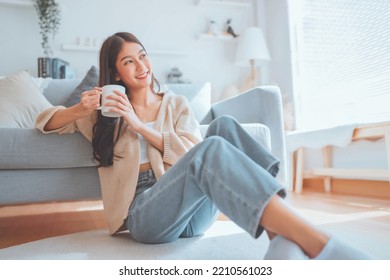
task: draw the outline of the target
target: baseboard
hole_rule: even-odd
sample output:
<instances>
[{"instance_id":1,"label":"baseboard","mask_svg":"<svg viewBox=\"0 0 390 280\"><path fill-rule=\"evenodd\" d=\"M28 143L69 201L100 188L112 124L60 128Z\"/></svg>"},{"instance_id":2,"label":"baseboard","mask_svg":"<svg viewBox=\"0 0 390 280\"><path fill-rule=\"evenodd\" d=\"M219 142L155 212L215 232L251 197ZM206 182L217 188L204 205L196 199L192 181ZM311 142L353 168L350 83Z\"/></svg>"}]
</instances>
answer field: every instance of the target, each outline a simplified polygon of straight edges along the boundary
<instances>
[{"instance_id":1,"label":"baseboard","mask_svg":"<svg viewBox=\"0 0 390 280\"><path fill-rule=\"evenodd\" d=\"M332 179L332 193L336 193L369 197L377 198L390 199L390 183L387 181L377 181L363 180L341 179ZM321 192L324 192L324 184L323 179L319 178L312 178L308 179L304 179L303 184L303 191L306 190Z\"/></svg>"}]
</instances>

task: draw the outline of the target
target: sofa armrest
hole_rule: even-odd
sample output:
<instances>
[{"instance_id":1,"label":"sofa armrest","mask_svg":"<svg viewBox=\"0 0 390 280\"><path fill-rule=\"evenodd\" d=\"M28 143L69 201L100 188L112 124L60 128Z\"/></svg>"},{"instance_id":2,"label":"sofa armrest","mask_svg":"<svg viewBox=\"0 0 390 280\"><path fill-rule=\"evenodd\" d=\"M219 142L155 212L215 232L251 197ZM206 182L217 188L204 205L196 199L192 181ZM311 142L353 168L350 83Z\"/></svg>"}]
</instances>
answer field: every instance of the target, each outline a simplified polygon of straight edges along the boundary
<instances>
[{"instance_id":1,"label":"sofa armrest","mask_svg":"<svg viewBox=\"0 0 390 280\"><path fill-rule=\"evenodd\" d=\"M263 124L269 128L271 136L271 151L280 161L280 171L278 175L278 179L282 184L286 184L287 180L286 175L286 152L284 130L283 119L282 100L280 90L277 86L263 86L251 89L241 94L219 102L212 105L209 115L209 118L214 119L223 115L230 115L236 119L241 123L259 123Z\"/></svg>"}]
</instances>

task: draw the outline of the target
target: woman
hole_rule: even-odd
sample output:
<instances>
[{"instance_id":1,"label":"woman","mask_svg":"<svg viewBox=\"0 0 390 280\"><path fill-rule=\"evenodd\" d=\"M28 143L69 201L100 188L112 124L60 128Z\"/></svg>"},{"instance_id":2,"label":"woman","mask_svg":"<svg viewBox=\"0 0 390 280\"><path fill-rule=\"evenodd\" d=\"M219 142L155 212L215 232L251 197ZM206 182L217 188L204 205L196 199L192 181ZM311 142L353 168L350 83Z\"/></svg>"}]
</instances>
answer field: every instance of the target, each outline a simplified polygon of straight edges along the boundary
<instances>
[{"instance_id":1,"label":"woman","mask_svg":"<svg viewBox=\"0 0 390 280\"><path fill-rule=\"evenodd\" d=\"M126 229L135 240L146 243L158 243L171 242L181 237L191 237L204 233L214 222L219 210L257 239L265 228L272 241L265 258L273 259L305 259L309 258L332 259L367 258L365 254L349 247L315 228L290 210L284 202L285 190L274 178L278 170L278 161L262 146L247 134L235 120L229 117L219 118L210 124L205 139L201 141L199 126L191 112L185 97L161 93L159 84L153 74L152 67L144 47L135 36L129 33L116 33L105 40L100 51L100 68L99 87L83 93L79 104L69 108L58 106L42 112L37 119L37 128L44 132L70 133L78 130L91 141L100 177L104 207L111 235ZM103 117L99 111L101 87L107 84L120 84L126 88L126 93L117 92L110 100L111 111L121 114L120 118Z\"/></svg>"}]
</instances>

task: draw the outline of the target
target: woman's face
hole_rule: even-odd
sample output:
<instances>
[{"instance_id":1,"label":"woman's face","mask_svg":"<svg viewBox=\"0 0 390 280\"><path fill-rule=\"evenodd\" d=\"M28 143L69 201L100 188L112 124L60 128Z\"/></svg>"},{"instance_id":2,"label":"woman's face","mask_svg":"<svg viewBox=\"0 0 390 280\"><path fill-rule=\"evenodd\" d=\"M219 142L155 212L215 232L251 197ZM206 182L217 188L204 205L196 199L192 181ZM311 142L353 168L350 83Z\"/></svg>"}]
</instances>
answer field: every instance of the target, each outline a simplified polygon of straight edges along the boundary
<instances>
[{"instance_id":1,"label":"woman's face","mask_svg":"<svg viewBox=\"0 0 390 280\"><path fill-rule=\"evenodd\" d=\"M117 74L116 79L121 80L129 90L134 90L149 87L152 81L152 69L151 64L147 55L145 51L142 46L136 43L130 42L125 42L122 48L118 54L116 62L116 66Z\"/></svg>"}]
</instances>

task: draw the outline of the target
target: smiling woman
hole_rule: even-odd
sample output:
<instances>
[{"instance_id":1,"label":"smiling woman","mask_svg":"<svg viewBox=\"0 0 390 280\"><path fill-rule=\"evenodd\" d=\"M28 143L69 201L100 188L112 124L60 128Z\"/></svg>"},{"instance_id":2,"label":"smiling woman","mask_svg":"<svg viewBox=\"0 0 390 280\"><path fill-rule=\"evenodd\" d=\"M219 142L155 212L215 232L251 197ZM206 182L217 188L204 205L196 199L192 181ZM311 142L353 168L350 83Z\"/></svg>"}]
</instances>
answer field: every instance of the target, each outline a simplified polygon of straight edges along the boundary
<instances>
[{"instance_id":1,"label":"smiling woman","mask_svg":"<svg viewBox=\"0 0 390 280\"><path fill-rule=\"evenodd\" d=\"M292 211L283 199L286 195L286 190L276 179L280 161L264 145L257 141L231 116L222 116L210 122L203 141L199 125L190 107L188 100L183 96L161 92L145 49L133 34L120 32L108 37L102 45L100 56L100 87L83 92L80 103L69 108L55 107L47 109L38 116L37 127L44 132L70 133L79 131L92 142L94 156L97 161L104 207L110 233L115 234L127 230L131 237L138 242L152 244L173 242L178 239L202 235L215 222L219 210L254 238L258 238L265 230L272 241L266 255L267 259L306 259L310 258L325 259L364 259L370 256L343 243L336 238L319 230ZM96 111L100 104L100 88L109 84L118 84L126 87L126 92L115 91L106 104L112 112L118 113L120 117L106 117Z\"/></svg>"},{"instance_id":2,"label":"smiling woman","mask_svg":"<svg viewBox=\"0 0 390 280\"><path fill-rule=\"evenodd\" d=\"M151 122L156 120L158 110L161 104L162 98L158 93L160 92L160 84L154 76L150 62L145 49L141 42L132 34L121 32L107 38L101 48L99 61L100 65L99 85L102 86L115 83L124 86L127 90L131 105L125 96L118 97L116 101L126 103L120 108L126 110L126 106L131 108L130 113L138 116L136 117L122 119L121 127L126 122L132 129L138 130L140 125L139 121L146 122ZM113 140L115 127L118 119L113 119L102 117L99 113L94 129L94 136L92 142L94 149L95 158L99 161L99 166L108 166L112 164L114 157L113 147L118 140L119 134ZM157 135L152 129L147 129L149 133L153 137L148 137L151 142L162 149L162 138ZM146 94L148 97L144 105L140 99ZM121 132L121 128L117 131Z\"/></svg>"}]
</instances>

